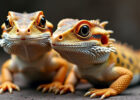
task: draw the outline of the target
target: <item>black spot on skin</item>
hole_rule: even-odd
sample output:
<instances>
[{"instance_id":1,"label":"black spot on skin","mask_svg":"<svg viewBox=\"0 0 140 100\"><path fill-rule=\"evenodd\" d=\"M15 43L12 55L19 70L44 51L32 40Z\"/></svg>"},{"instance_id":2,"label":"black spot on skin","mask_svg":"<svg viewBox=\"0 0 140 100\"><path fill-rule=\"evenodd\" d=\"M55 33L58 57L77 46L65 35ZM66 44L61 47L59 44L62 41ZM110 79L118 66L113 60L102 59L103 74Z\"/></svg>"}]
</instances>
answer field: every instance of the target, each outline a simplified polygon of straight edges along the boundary
<instances>
[{"instance_id":1,"label":"black spot on skin","mask_svg":"<svg viewBox=\"0 0 140 100\"><path fill-rule=\"evenodd\" d=\"M117 57L117 58L117 62L119 65L120 61L119 57Z\"/></svg>"},{"instance_id":2,"label":"black spot on skin","mask_svg":"<svg viewBox=\"0 0 140 100\"><path fill-rule=\"evenodd\" d=\"M122 57L125 58L126 58L125 54L123 53L122 52Z\"/></svg>"},{"instance_id":3,"label":"black spot on skin","mask_svg":"<svg viewBox=\"0 0 140 100\"><path fill-rule=\"evenodd\" d=\"M132 58L129 58L129 61L132 65L133 63L133 62Z\"/></svg>"},{"instance_id":4,"label":"black spot on skin","mask_svg":"<svg viewBox=\"0 0 140 100\"><path fill-rule=\"evenodd\" d=\"M121 65L124 66L124 63L122 61Z\"/></svg>"}]
</instances>

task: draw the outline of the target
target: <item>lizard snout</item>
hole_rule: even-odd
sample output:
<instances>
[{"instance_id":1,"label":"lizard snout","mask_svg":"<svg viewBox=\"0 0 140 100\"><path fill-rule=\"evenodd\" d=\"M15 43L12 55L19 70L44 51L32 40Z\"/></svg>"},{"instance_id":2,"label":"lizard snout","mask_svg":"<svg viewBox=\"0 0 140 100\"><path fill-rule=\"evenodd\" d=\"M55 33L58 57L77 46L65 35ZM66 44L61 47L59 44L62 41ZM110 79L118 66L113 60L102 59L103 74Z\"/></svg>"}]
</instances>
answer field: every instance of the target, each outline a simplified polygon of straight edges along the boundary
<instances>
[{"instance_id":1,"label":"lizard snout","mask_svg":"<svg viewBox=\"0 0 140 100\"><path fill-rule=\"evenodd\" d=\"M55 45L55 43L59 42L63 40L63 35L56 35L58 36L54 35L52 38L52 44Z\"/></svg>"},{"instance_id":2,"label":"lizard snout","mask_svg":"<svg viewBox=\"0 0 140 100\"><path fill-rule=\"evenodd\" d=\"M17 34L17 35L21 35L22 36L26 35L30 35L31 31L30 29L18 29L16 30Z\"/></svg>"},{"instance_id":3,"label":"lizard snout","mask_svg":"<svg viewBox=\"0 0 140 100\"><path fill-rule=\"evenodd\" d=\"M29 29L17 29L16 31L18 36L22 37L21 38L21 40L26 40L25 36L28 35L29 35L31 34L31 30Z\"/></svg>"}]
</instances>

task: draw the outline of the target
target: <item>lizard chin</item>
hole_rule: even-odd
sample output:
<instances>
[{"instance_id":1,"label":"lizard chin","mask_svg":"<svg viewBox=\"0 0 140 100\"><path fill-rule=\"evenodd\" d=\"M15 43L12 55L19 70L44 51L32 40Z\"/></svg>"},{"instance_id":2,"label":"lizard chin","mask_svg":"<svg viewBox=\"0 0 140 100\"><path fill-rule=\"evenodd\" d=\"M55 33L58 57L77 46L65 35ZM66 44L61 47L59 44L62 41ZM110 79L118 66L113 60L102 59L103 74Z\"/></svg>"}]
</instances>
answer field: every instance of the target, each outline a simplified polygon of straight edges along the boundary
<instances>
[{"instance_id":1,"label":"lizard chin","mask_svg":"<svg viewBox=\"0 0 140 100\"><path fill-rule=\"evenodd\" d=\"M108 59L110 52L115 52L115 48L113 47L103 47L99 46L94 43L90 42L82 42L84 43L70 44L63 44L61 43L53 44L53 48L57 51L65 58L73 63L80 65L91 64L99 64L104 62ZM77 60L73 60L75 59L77 58Z\"/></svg>"},{"instance_id":2,"label":"lizard chin","mask_svg":"<svg viewBox=\"0 0 140 100\"><path fill-rule=\"evenodd\" d=\"M43 55L45 53L51 50L50 40L50 36L45 36L44 38L42 34L42 37L35 38L34 39L32 35L32 38L29 38L25 40L21 40L20 38L10 38L6 37L1 40L0 43L1 45L7 53L16 55L17 56L18 56L24 60L32 61Z\"/></svg>"}]
</instances>

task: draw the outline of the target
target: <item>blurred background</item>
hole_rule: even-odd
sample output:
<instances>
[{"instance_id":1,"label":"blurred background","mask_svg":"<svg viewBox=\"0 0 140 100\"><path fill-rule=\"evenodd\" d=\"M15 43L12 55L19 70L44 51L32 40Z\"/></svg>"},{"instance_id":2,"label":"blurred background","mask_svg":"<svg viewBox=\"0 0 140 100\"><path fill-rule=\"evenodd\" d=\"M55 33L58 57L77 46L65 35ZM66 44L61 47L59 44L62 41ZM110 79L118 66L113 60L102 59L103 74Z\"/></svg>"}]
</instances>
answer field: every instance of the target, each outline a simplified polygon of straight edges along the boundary
<instances>
[{"instance_id":1,"label":"blurred background","mask_svg":"<svg viewBox=\"0 0 140 100\"><path fill-rule=\"evenodd\" d=\"M99 19L102 21L109 21L109 23L106 28L114 31L114 34L111 36L120 41L123 43L127 43L137 49L140 48L140 0L1 0L0 3L0 24L2 24L6 18L8 11L25 12L35 12L33 11L43 10L45 14L47 19L54 24L54 31L56 28L56 26L59 21L64 18L69 18L88 19ZM3 52L3 50L1 47L0 52L0 59L2 63L5 60L10 56ZM0 32L2 32L1 29ZM2 56L4 55L5 57Z\"/></svg>"}]
</instances>

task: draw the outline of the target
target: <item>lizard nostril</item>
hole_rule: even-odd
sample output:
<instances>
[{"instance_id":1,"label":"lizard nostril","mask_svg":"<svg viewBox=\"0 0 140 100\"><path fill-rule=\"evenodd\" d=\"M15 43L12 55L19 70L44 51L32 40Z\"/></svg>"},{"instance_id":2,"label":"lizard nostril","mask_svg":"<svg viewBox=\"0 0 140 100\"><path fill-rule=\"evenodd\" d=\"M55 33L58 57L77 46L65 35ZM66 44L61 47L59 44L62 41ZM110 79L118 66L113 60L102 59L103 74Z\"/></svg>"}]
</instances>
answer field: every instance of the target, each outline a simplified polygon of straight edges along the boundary
<instances>
[{"instance_id":1,"label":"lizard nostril","mask_svg":"<svg viewBox=\"0 0 140 100\"><path fill-rule=\"evenodd\" d=\"M28 32L30 32L30 29L28 29Z\"/></svg>"},{"instance_id":2,"label":"lizard nostril","mask_svg":"<svg viewBox=\"0 0 140 100\"><path fill-rule=\"evenodd\" d=\"M19 32L19 29L17 29L17 32Z\"/></svg>"},{"instance_id":3,"label":"lizard nostril","mask_svg":"<svg viewBox=\"0 0 140 100\"><path fill-rule=\"evenodd\" d=\"M58 39L59 37L59 40L62 40L63 36L61 35L59 35Z\"/></svg>"}]
</instances>

